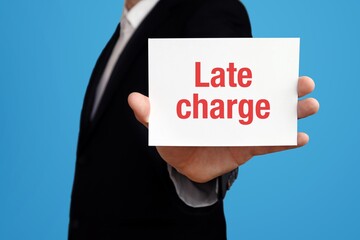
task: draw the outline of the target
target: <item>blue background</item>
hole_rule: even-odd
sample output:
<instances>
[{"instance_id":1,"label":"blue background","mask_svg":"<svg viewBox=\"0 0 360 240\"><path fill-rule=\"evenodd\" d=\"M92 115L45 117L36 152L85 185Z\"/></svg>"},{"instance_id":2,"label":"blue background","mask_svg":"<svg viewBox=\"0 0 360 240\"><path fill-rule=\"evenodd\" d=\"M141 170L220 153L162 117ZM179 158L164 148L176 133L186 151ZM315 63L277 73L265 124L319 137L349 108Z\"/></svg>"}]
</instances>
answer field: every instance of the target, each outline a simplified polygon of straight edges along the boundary
<instances>
[{"instance_id":1,"label":"blue background","mask_svg":"<svg viewBox=\"0 0 360 240\"><path fill-rule=\"evenodd\" d=\"M299 122L299 130L307 132L311 138L310 143L303 148L255 158L241 167L238 179L226 197L226 213L228 225L229 240L302 239L360 239L360 158L358 153L359 145L359 76L360 62L359 1L311 0L296 1L280 0L243 1L251 17L254 37L301 37L300 75L310 75L316 82L316 89L311 95L320 100L321 106L318 114ZM93 66L99 53L110 36L121 15L122 1L116 0L104 1L82 0L78 1L12 0L0 0L0 240L56 240L66 239L70 196L73 178L79 117L84 92Z\"/></svg>"}]
</instances>

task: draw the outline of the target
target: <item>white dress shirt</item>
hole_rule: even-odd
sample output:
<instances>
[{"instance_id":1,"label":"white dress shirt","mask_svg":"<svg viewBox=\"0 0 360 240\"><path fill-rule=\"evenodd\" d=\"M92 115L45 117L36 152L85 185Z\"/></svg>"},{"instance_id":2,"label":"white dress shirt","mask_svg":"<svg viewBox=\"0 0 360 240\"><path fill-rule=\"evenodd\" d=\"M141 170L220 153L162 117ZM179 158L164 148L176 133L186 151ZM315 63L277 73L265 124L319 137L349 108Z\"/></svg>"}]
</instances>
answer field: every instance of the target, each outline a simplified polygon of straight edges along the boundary
<instances>
[{"instance_id":1,"label":"white dress shirt","mask_svg":"<svg viewBox=\"0 0 360 240\"><path fill-rule=\"evenodd\" d=\"M140 0L136 5L132 7L129 12L124 6L120 22L120 35L109 59L106 67L101 78L96 92L95 99L91 115L91 118L93 118L99 105L109 79L116 63L120 55L134 32L146 16L156 4L160 0ZM218 184L216 179L207 183L200 184L191 181L186 177L178 172L172 167L168 165L169 176L174 184L177 193L180 199L189 206L196 207L203 207L211 205L218 201L217 190L217 186Z\"/></svg>"}]
</instances>

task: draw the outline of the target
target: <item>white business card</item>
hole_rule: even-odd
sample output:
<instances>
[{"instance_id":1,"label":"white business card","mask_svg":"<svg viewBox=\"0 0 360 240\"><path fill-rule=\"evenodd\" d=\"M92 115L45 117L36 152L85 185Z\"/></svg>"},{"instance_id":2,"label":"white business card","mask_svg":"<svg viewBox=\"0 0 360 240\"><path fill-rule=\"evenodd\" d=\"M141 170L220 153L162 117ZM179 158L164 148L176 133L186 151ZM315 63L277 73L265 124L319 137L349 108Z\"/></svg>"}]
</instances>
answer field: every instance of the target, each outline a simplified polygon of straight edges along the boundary
<instances>
[{"instance_id":1,"label":"white business card","mask_svg":"<svg viewBox=\"0 0 360 240\"><path fill-rule=\"evenodd\" d=\"M149 39L149 95L150 103L149 134L149 145L154 146L264 146L297 145L297 86L299 74L299 60L300 38L187 38L177 39L170 39Z\"/></svg>"}]
</instances>

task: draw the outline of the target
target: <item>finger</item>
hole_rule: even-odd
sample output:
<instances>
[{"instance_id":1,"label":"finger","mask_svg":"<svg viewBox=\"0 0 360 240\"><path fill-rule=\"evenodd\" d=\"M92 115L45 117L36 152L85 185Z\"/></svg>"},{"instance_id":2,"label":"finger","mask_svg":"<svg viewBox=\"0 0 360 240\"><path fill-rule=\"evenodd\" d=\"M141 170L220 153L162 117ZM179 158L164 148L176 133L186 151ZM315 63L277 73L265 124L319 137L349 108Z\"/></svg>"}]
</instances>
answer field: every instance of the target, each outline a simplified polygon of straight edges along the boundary
<instances>
[{"instance_id":1,"label":"finger","mask_svg":"<svg viewBox=\"0 0 360 240\"><path fill-rule=\"evenodd\" d=\"M131 108L134 112L134 114L137 120L145 126L147 127L148 126L148 122L150 110L150 105L148 97L136 92L132 92L128 97L128 103Z\"/></svg>"},{"instance_id":2,"label":"finger","mask_svg":"<svg viewBox=\"0 0 360 240\"><path fill-rule=\"evenodd\" d=\"M257 147L253 148L252 155L253 156L261 155L278 152L292 149L301 147L307 144L309 140L309 136L305 133L299 132L297 136L297 145L291 146L271 146Z\"/></svg>"},{"instance_id":3,"label":"finger","mask_svg":"<svg viewBox=\"0 0 360 240\"><path fill-rule=\"evenodd\" d=\"M312 78L305 76L303 76L299 78L298 83L298 96L301 97L302 97L312 92L315 88L315 83Z\"/></svg>"},{"instance_id":4,"label":"finger","mask_svg":"<svg viewBox=\"0 0 360 240\"><path fill-rule=\"evenodd\" d=\"M318 101L316 99L312 98L308 98L306 99L300 100L298 103L298 105L297 109L298 119L304 118L312 115L318 112L320 106Z\"/></svg>"}]
</instances>

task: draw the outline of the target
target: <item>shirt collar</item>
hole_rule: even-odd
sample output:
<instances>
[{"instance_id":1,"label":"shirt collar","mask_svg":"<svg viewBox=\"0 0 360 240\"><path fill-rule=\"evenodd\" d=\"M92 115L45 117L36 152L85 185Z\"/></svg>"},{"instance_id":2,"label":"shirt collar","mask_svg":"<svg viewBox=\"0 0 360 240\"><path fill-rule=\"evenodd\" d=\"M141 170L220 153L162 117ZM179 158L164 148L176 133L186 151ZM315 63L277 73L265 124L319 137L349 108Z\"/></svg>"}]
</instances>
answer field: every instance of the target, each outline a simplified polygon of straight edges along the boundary
<instances>
[{"instance_id":1,"label":"shirt collar","mask_svg":"<svg viewBox=\"0 0 360 240\"><path fill-rule=\"evenodd\" d=\"M159 0L140 0L139 2L128 11L125 6L123 9L122 17L124 17L125 16L133 29L136 29L147 15L156 4Z\"/></svg>"}]
</instances>

